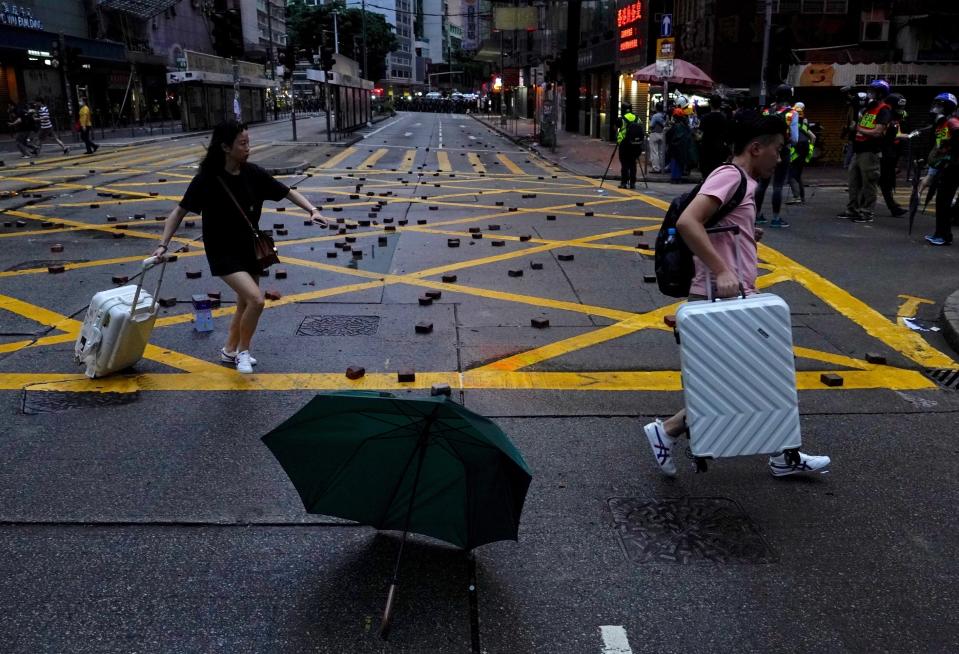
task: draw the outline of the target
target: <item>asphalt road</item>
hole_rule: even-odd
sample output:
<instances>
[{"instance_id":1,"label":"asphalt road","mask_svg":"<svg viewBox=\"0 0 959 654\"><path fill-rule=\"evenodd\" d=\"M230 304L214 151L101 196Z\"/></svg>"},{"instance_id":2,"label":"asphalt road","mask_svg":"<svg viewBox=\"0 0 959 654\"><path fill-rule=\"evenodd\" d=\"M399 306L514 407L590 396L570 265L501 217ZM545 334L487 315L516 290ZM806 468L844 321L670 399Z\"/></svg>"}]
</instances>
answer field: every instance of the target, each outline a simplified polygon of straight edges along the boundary
<instances>
[{"instance_id":1,"label":"asphalt road","mask_svg":"<svg viewBox=\"0 0 959 654\"><path fill-rule=\"evenodd\" d=\"M304 225L302 212L285 202L264 210L263 225L276 228L286 279L264 278L262 285L283 295L268 303L254 345L258 373L243 377L215 362L233 306L227 287L208 275L197 216L177 234L186 251L168 268L160 295L178 302L161 310L150 350L132 372L86 381L72 361L73 342L89 298L119 275L133 276L159 236L160 222L192 178L204 139L196 137L27 162L8 160L0 172L0 210L0 411L5 423L0 449L0 652L607 652L953 652L959 648L955 513L958 393L939 387L923 372L958 365L939 333L911 331L900 317L934 328L940 302L959 285L956 248L929 248L922 241L927 215L908 238L903 220L883 216L867 227L834 218L844 202L841 189L811 189L807 206L788 209L789 230L768 230L761 253L763 287L786 298L792 309L805 450L834 458L830 475L772 480L761 457L720 461L698 476L684 460L677 480L664 479L655 467L640 426L681 405L678 349L662 318L676 308L642 277L653 272L648 248L675 185L599 193L596 181L557 170L463 115L400 114L348 147L322 145L322 122L302 121L298 144L287 143L288 124L253 128L254 161L310 165L301 175L283 177L345 226L369 220L343 234ZM414 536L407 545L391 639L376 637L398 536L306 514L290 483L259 438L321 391L364 387L421 397L438 381L452 385L455 400L493 419L514 439L534 473L518 540L477 548L474 559L437 541ZM211 291L224 293L212 335L194 331L189 297ZM845 385L830 389L819 379L824 372L840 373ZM333 247L350 235L362 259ZM343 373L350 365L366 367L365 378L350 382ZM442 293L429 307L417 301L427 289ZM434 323L432 335L413 333L421 320ZM416 381L401 384L396 372L414 369ZM866 362L867 353L885 357L886 365ZM533 318L548 318L547 329L532 328ZM46 272L61 261L66 273Z\"/></svg>"}]
</instances>

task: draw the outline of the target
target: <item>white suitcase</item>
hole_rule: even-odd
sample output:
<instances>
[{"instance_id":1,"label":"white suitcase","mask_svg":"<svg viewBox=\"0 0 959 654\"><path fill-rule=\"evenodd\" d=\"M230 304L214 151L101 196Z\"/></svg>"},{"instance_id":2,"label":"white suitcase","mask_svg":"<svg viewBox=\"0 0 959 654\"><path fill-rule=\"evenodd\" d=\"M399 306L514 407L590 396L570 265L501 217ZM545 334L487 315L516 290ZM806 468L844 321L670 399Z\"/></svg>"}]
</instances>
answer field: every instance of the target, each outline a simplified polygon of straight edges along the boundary
<instances>
[{"instance_id":1,"label":"white suitcase","mask_svg":"<svg viewBox=\"0 0 959 654\"><path fill-rule=\"evenodd\" d=\"M86 366L85 374L91 378L101 377L128 368L140 360L151 336L157 314L156 296L159 292L167 257L152 257L143 261L143 266L138 283L100 292L93 296L75 346L75 358L78 365ZM142 290L147 271L162 263L154 295Z\"/></svg>"},{"instance_id":2,"label":"white suitcase","mask_svg":"<svg viewBox=\"0 0 959 654\"><path fill-rule=\"evenodd\" d=\"M699 469L705 470L704 459L757 454L777 454L786 450L790 460L798 455L793 451L801 446L801 440L790 312L785 300L773 294L758 294L747 297L689 302L680 307L676 315L676 326L680 341L681 366L691 450ZM712 281L707 277L707 287L711 290Z\"/></svg>"}]
</instances>

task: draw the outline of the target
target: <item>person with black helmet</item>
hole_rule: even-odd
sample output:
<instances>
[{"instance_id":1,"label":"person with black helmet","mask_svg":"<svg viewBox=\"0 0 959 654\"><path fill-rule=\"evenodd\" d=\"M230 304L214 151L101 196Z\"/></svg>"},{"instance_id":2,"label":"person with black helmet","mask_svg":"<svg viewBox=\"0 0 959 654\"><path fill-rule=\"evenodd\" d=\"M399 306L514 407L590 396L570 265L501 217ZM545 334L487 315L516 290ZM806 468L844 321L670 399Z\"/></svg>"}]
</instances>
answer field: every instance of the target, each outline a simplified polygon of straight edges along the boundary
<instances>
[{"instance_id":1,"label":"person with black helmet","mask_svg":"<svg viewBox=\"0 0 959 654\"><path fill-rule=\"evenodd\" d=\"M621 106L621 115L620 124L617 134L617 143L621 168L621 181L619 187L635 189L637 159L642 150L645 134L642 124L633 112L631 104L623 102Z\"/></svg>"},{"instance_id":2,"label":"person with black helmet","mask_svg":"<svg viewBox=\"0 0 959 654\"><path fill-rule=\"evenodd\" d=\"M769 223L769 227L782 228L789 227L790 223L783 219L780 214L782 204L783 188L788 176L790 160L791 148L799 141L799 121L798 112L793 111L792 102L793 89L788 85L783 84L776 87L774 94L775 102L768 108L763 111L763 115L775 115L781 117L787 124L789 137L784 144L780 156L780 160L772 177L761 180L755 195L756 208L759 214L755 222L759 225L767 224L767 220L762 212L762 206L765 194L771 180L773 185L772 205L773 213L773 220Z\"/></svg>"},{"instance_id":3,"label":"person with black helmet","mask_svg":"<svg viewBox=\"0 0 959 654\"><path fill-rule=\"evenodd\" d=\"M848 191L849 197L846 209L838 216L859 223L872 222L874 210L878 195L878 188L883 137L892 119L892 109L882 100L890 95L891 87L885 80L878 79L871 82L867 90L870 100L862 114L856 129L853 147L853 158L849 168L848 183Z\"/></svg>"},{"instance_id":4,"label":"person with black helmet","mask_svg":"<svg viewBox=\"0 0 959 654\"><path fill-rule=\"evenodd\" d=\"M904 136L901 132L901 122L905 117L906 98L900 94L893 93L886 97L884 101L892 109L892 117L882 137L882 148L881 152L879 186L886 205L893 217L898 217L906 214L907 210L899 205L894 196L896 181L896 170L901 151L901 140Z\"/></svg>"},{"instance_id":5,"label":"person with black helmet","mask_svg":"<svg viewBox=\"0 0 959 654\"><path fill-rule=\"evenodd\" d=\"M957 101L952 93L945 93L935 97L934 110L942 111L935 120L936 147L929 159L930 174L934 174L937 179L938 185L936 200L936 229L934 234L925 236L927 242L935 246L951 245L953 240L952 225L956 212L953 202L959 188L959 118L956 114Z\"/></svg>"}]
</instances>

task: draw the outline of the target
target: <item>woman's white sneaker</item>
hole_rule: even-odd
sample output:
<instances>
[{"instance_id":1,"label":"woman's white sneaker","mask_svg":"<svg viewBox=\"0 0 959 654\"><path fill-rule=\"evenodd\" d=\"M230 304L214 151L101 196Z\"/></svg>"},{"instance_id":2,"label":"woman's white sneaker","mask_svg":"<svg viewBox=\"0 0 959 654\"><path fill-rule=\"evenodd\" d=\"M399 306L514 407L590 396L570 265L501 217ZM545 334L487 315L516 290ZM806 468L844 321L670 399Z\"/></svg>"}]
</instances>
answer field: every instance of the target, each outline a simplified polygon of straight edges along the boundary
<instances>
[{"instance_id":1,"label":"woman's white sneaker","mask_svg":"<svg viewBox=\"0 0 959 654\"><path fill-rule=\"evenodd\" d=\"M785 453L769 458L769 470L773 476L778 477L805 472L818 472L822 473L829 472L825 469L831 464L831 459L827 456L819 456L809 455L799 452L799 463L794 465L786 461Z\"/></svg>"},{"instance_id":2,"label":"woman's white sneaker","mask_svg":"<svg viewBox=\"0 0 959 654\"><path fill-rule=\"evenodd\" d=\"M235 365L236 361L237 352L228 352L225 348L221 348L220 353L220 358L221 362ZM256 366L258 362L251 354L250 357L250 361L251 365Z\"/></svg>"},{"instance_id":3,"label":"woman's white sneaker","mask_svg":"<svg viewBox=\"0 0 959 654\"><path fill-rule=\"evenodd\" d=\"M644 426L644 431L652 449L656 461L664 474L671 477L675 476L677 472L676 466L672 456L672 451L674 446L675 440L667 434L662 421L658 419Z\"/></svg>"},{"instance_id":4,"label":"woman's white sneaker","mask_svg":"<svg viewBox=\"0 0 959 654\"><path fill-rule=\"evenodd\" d=\"M253 367L249 351L241 351L236 354L236 369L239 373L246 374L251 374L253 371Z\"/></svg>"}]
</instances>

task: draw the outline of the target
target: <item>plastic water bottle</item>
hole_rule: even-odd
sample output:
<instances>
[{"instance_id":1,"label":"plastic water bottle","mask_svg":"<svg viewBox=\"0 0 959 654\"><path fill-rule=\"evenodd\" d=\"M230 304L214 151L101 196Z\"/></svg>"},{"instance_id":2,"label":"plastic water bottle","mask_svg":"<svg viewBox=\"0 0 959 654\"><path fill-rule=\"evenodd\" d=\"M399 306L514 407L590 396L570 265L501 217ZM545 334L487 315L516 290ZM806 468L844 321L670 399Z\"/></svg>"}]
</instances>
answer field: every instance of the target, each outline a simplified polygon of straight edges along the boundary
<instances>
[{"instance_id":1,"label":"plastic water bottle","mask_svg":"<svg viewBox=\"0 0 959 654\"><path fill-rule=\"evenodd\" d=\"M212 301L207 295L193 295L192 297L194 324L195 331L200 332L210 332L214 331L212 315Z\"/></svg>"},{"instance_id":2,"label":"plastic water bottle","mask_svg":"<svg viewBox=\"0 0 959 654\"><path fill-rule=\"evenodd\" d=\"M668 228L667 233L667 237L665 241L665 245L672 245L676 240L676 228Z\"/></svg>"}]
</instances>

